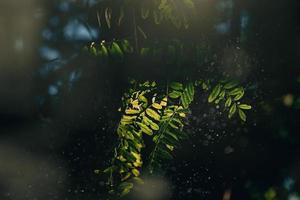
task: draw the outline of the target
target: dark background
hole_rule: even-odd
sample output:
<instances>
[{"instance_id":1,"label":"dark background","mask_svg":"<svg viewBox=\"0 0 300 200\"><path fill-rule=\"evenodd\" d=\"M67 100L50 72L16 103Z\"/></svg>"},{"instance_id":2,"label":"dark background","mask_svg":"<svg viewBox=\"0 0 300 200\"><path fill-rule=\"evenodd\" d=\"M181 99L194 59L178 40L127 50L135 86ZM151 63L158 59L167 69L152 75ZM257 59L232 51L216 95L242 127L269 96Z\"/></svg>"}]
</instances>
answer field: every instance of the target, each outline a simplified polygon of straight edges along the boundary
<instances>
[{"instance_id":1,"label":"dark background","mask_svg":"<svg viewBox=\"0 0 300 200\"><path fill-rule=\"evenodd\" d=\"M170 68L161 68L144 64L130 60L138 66L102 66L96 59L80 54L81 48L92 41L98 41L118 33L104 34L97 26L96 12L97 6L96 1L84 0L80 1L0 0L0 200L37 199L49 200L60 199L85 200L106 199L105 185L104 179L94 174L94 170L104 168L108 163L115 140L114 130L119 118L117 110L129 76L140 79L153 79L163 83L170 73ZM199 2L201 9L198 26L186 37L180 33L176 36L187 42L192 42L196 38L208 45L213 53L207 53L208 61L212 57L214 62L204 62L203 69L209 69L209 74L226 72L239 78L248 89L247 99L255 108L249 113L247 124L242 124L235 120L229 121L222 117L216 117L214 109L201 102L201 94L198 104L194 105L191 125L187 129L192 137L183 143L169 169L163 182L172 194L172 199L222 199L224 195L230 193L233 200L262 199L279 199L300 200L300 143L299 138L300 116L300 3L296 0L204 0ZM191 76L199 76L195 71L202 70L188 65L185 71ZM165 30L153 35L157 38L168 38L172 33Z\"/></svg>"}]
</instances>

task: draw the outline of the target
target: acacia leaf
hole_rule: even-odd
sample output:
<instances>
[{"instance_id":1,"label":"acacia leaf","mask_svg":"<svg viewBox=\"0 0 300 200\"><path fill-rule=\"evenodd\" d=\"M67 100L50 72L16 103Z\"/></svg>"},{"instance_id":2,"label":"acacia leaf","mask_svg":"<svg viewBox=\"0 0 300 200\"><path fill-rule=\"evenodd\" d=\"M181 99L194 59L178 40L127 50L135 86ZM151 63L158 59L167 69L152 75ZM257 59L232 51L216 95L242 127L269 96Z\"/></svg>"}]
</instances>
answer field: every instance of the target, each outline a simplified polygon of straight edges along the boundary
<instances>
[{"instance_id":1,"label":"acacia leaf","mask_svg":"<svg viewBox=\"0 0 300 200\"><path fill-rule=\"evenodd\" d=\"M245 104L242 104L238 105L239 108L245 110L249 110L253 107L251 105Z\"/></svg>"},{"instance_id":2,"label":"acacia leaf","mask_svg":"<svg viewBox=\"0 0 300 200\"><path fill-rule=\"evenodd\" d=\"M240 117L242 121L246 121L246 115L243 110L239 109L238 112Z\"/></svg>"},{"instance_id":3,"label":"acacia leaf","mask_svg":"<svg viewBox=\"0 0 300 200\"><path fill-rule=\"evenodd\" d=\"M147 115L148 115L152 118L158 121L160 120L160 115L154 110L150 108L147 108L146 111Z\"/></svg>"},{"instance_id":4,"label":"acacia leaf","mask_svg":"<svg viewBox=\"0 0 300 200\"><path fill-rule=\"evenodd\" d=\"M183 90L183 84L178 82L171 82L170 84L170 88L174 89L175 90Z\"/></svg>"},{"instance_id":5,"label":"acacia leaf","mask_svg":"<svg viewBox=\"0 0 300 200\"><path fill-rule=\"evenodd\" d=\"M237 109L236 107L236 103L232 104L232 105L229 110L229 114L228 117L231 118L235 113Z\"/></svg>"},{"instance_id":6,"label":"acacia leaf","mask_svg":"<svg viewBox=\"0 0 300 200\"><path fill-rule=\"evenodd\" d=\"M212 91L208 98L208 102L211 103L212 102L217 98L221 91L221 87L223 87L219 84L217 84Z\"/></svg>"}]
</instances>

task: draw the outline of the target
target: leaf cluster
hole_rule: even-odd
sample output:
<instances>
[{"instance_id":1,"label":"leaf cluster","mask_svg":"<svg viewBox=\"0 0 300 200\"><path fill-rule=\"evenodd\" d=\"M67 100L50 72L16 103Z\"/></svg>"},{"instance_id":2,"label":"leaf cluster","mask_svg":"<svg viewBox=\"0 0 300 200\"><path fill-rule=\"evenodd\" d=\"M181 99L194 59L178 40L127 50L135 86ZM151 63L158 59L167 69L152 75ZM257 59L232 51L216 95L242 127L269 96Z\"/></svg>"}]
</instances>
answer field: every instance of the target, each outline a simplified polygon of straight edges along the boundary
<instances>
[{"instance_id":1,"label":"leaf cluster","mask_svg":"<svg viewBox=\"0 0 300 200\"><path fill-rule=\"evenodd\" d=\"M122 114L117 130L119 141L119 145L115 148L113 158L109 167L102 172L108 174L108 184L111 188L111 192L119 196L124 196L134 188L134 184L144 184L141 175L143 170L151 174L155 174L163 170L166 166L167 161L172 159L174 155L174 151L179 147L182 140L189 136L183 131L186 124L187 117L190 113L190 105L194 100L196 88L209 93L208 102L217 104L221 103L225 103L225 111L228 111L229 118L233 117L237 111L240 117L244 122L247 116L243 110L251 109L250 105L239 103L244 94L244 89L235 82L231 81L221 81L213 85L208 80L199 80L194 82L190 81L185 83L175 82L170 83L165 91L158 88L156 83L147 81L143 83L132 82L133 87L123 96L123 106L119 109ZM152 138L154 146L148 159L143 159L142 150L145 146L144 141L145 136ZM145 170L144 163L147 163Z\"/></svg>"},{"instance_id":2,"label":"leaf cluster","mask_svg":"<svg viewBox=\"0 0 300 200\"><path fill-rule=\"evenodd\" d=\"M130 44L128 40L124 39L122 40L115 40L108 42L104 40L103 40L98 44L94 42L93 42L88 46L87 46L83 49L92 55L99 57L103 61L112 60L117 61L121 61L123 60L125 55L133 52L133 48Z\"/></svg>"}]
</instances>

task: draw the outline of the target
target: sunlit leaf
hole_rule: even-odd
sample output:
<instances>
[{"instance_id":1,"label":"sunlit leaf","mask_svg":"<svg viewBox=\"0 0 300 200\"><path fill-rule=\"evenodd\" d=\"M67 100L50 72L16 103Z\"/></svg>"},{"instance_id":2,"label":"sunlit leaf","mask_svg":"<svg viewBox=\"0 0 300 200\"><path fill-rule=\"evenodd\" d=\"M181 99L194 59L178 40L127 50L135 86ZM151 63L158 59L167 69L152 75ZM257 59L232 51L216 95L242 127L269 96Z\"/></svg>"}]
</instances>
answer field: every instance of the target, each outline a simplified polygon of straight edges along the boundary
<instances>
[{"instance_id":1,"label":"sunlit leaf","mask_svg":"<svg viewBox=\"0 0 300 200\"><path fill-rule=\"evenodd\" d=\"M139 110L131 109L126 109L125 112L127 114L137 114L141 112Z\"/></svg>"},{"instance_id":2,"label":"sunlit leaf","mask_svg":"<svg viewBox=\"0 0 300 200\"><path fill-rule=\"evenodd\" d=\"M140 175L140 172L136 169L135 168L133 169L132 170L133 175L137 177L138 176Z\"/></svg>"},{"instance_id":3,"label":"sunlit leaf","mask_svg":"<svg viewBox=\"0 0 300 200\"><path fill-rule=\"evenodd\" d=\"M146 134L151 136L153 133L153 131L146 125L142 123L138 122L137 123L143 132L146 133Z\"/></svg>"},{"instance_id":4,"label":"sunlit leaf","mask_svg":"<svg viewBox=\"0 0 300 200\"><path fill-rule=\"evenodd\" d=\"M253 107L252 106L247 104L241 104L237 106L241 109L248 110L249 110Z\"/></svg>"},{"instance_id":5,"label":"sunlit leaf","mask_svg":"<svg viewBox=\"0 0 300 200\"><path fill-rule=\"evenodd\" d=\"M147 114L152 118L158 121L160 120L160 116L157 112L150 108L147 108L146 111Z\"/></svg>"},{"instance_id":6,"label":"sunlit leaf","mask_svg":"<svg viewBox=\"0 0 300 200\"><path fill-rule=\"evenodd\" d=\"M162 105L161 105L157 103L153 103L152 106L154 108L159 110L162 109Z\"/></svg>"}]
</instances>

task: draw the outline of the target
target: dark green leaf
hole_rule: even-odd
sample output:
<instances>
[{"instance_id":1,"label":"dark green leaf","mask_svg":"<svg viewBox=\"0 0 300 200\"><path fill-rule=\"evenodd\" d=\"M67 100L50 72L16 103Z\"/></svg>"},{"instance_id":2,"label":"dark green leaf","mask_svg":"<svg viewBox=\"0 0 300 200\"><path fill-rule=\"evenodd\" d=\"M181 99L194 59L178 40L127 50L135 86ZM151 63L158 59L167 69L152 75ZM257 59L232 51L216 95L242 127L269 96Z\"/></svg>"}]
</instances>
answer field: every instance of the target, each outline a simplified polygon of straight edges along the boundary
<instances>
[{"instance_id":1,"label":"dark green leaf","mask_svg":"<svg viewBox=\"0 0 300 200\"><path fill-rule=\"evenodd\" d=\"M234 81L231 81L227 83L224 85L225 90L226 89L231 89L237 86L238 84L238 83Z\"/></svg>"},{"instance_id":2,"label":"dark green leaf","mask_svg":"<svg viewBox=\"0 0 300 200\"><path fill-rule=\"evenodd\" d=\"M171 88L175 90L183 90L183 84L178 82L172 82L170 85Z\"/></svg>"},{"instance_id":3,"label":"dark green leaf","mask_svg":"<svg viewBox=\"0 0 300 200\"><path fill-rule=\"evenodd\" d=\"M169 97L174 99L178 98L183 94L181 92L175 91L171 91L173 92L169 93Z\"/></svg>"}]
</instances>

